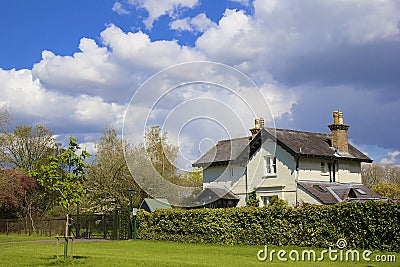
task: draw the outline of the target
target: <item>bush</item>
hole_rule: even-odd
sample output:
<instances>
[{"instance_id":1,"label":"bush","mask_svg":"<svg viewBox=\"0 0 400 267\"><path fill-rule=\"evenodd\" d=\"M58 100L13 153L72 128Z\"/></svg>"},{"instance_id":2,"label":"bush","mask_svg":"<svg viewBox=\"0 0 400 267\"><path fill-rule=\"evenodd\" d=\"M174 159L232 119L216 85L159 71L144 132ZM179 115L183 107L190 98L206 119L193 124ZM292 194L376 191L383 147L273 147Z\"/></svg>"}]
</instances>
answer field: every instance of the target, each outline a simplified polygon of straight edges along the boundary
<instances>
[{"instance_id":1,"label":"bush","mask_svg":"<svg viewBox=\"0 0 400 267\"><path fill-rule=\"evenodd\" d=\"M280 245L310 246L323 247L334 246L339 238L346 239L350 248L376 249L400 252L400 203L369 201L348 203L332 206L306 205L300 208L294 208L280 203L276 205L269 205L261 208L249 207L243 208L183 210L179 209L165 210L158 210L153 213L147 213L139 210L138 217L138 237L142 239L159 240L165 240L192 243L212 243L261 245L265 244Z\"/></svg>"}]
</instances>

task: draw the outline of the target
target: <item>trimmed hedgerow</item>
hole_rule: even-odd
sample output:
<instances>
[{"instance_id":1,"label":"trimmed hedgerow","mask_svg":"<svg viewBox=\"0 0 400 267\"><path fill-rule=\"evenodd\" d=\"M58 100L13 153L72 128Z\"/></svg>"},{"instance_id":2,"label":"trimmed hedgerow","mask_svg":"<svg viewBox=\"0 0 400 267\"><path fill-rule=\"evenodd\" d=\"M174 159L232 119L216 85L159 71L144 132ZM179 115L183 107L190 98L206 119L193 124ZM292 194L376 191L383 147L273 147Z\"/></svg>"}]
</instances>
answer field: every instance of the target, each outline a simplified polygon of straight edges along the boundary
<instances>
[{"instance_id":1,"label":"trimmed hedgerow","mask_svg":"<svg viewBox=\"0 0 400 267\"><path fill-rule=\"evenodd\" d=\"M193 243L212 243L260 245L264 244L326 247L334 245L339 238L344 238L348 243L348 247L368 249L375 249L400 252L400 204L377 201L369 201L367 202L354 202L331 206L306 205L299 208L293 208L280 203L260 208L197 209L193 210L174 209L170 210L158 210L153 213L148 213L144 211L138 211L138 238L154 240L164 240Z\"/></svg>"}]
</instances>

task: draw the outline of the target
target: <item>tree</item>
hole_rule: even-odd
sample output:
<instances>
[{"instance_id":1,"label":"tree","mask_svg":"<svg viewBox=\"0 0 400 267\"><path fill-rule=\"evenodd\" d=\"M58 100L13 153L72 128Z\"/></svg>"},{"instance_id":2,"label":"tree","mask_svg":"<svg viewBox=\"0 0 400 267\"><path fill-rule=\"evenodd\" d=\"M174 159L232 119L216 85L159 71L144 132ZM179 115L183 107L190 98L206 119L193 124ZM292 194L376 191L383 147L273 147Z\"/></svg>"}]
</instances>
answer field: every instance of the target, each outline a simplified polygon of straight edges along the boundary
<instances>
[{"instance_id":1,"label":"tree","mask_svg":"<svg viewBox=\"0 0 400 267\"><path fill-rule=\"evenodd\" d=\"M183 186L196 187L202 187L203 183L203 174L202 169L198 168L195 168L190 171L184 173L179 176L180 181L179 179L178 183Z\"/></svg>"},{"instance_id":2,"label":"tree","mask_svg":"<svg viewBox=\"0 0 400 267\"><path fill-rule=\"evenodd\" d=\"M395 198L400 198L400 166L392 166L388 165L384 166L379 164L374 163L372 164L362 164L362 180L364 184L368 186L374 191L379 194L383 197L392 199Z\"/></svg>"},{"instance_id":3,"label":"tree","mask_svg":"<svg viewBox=\"0 0 400 267\"><path fill-rule=\"evenodd\" d=\"M5 132L6 127L9 123L9 120L10 116L9 112L6 108L2 107L1 109L0 107L0 132Z\"/></svg>"},{"instance_id":4,"label":"tree","mask_svg":"<svg viewBox=\"0 0 400 267\"><path fill-rule=\"evenodd\" d=\"M69 235L69 218L70 206L81 203L82 199L86 194L87 191L84 185L86 178L86 170L87 166L84 161L91 155L85 151L81 151L78 155L79 146L76 139L70 136L68 148L60 154L56 156L49 156L49 164L41 166L41 175L36 175L38 184L44 188L46 192L52 192L56 194L55 202L67 210L66 222L66 228L65 235Z\"/></svg>"},{"instance_id":5,"label":"tree","mask_svg":"<svg viewBox=\"0 0 400 267\"><path fill-rule=\"evenodd\" d=\"M178 151L178 147L172 145L167 143L167 133L162 134L159 126L152 126L145 134L145 138L146 152L150 159L153 166L162 177L167 180L173 183L177 181L177 169L175 165Z\"/></svg>"},{"instance_id":6,"label":"tree","mask_svg":"<svg viewBox=\"0 0 400 267\"><path fill-rule=\"evenodd\" d=\"M45 127L40 125L35 126L19 125L15 127L12 133L3 131L0 136L0 160L5 168L17 170L27 176L40 171L40 166L44 165L48 163L48 156L59 154L59 145L55 142L54 137L51 131ZM34 186L29 188L29 190L25 195L23 203L26 221L30 218L32 224L32 228L34 228L33 221L33 212L42 212L46 210L50 207L49 203L51 203L50 194L47 194L49 199L40 198L44 193L40 186Z\"/></svg>"},{"instance_id":7,"label":"tree","mask_svg":"<svg viewBox=\"0 0 400 267\"><path fill-rule=\"evenodd\" d=\"M2 169L0 172L0 217L6 217L11 218L20 217L26 214L29 209L28 193L36 184L34 179L26 175L23 171L12 169Z\"/></svg>"},{"instance_id":8,"label":"tree","mask_svg":"<svg viewBox=\"0 0 400 267\"><path fill-rule=\"evenodd\" d=\"M392 199L400 199L400 187L398 184L381 182L371 187L372 190L380 195L385 198Z\"/></svg>"},{"instance_id":9,"label":"tree","mask_svg":"<svg viewBox=\"0 0 400 267\"><path fill-rule=\"evenodd\" d=\"M88 173L88 178L87 183L88 191L89 209L96 211L114 210L116 207L120 207L129 202L129 194L128 189L131 188L135 190L135 194L133 200L133 205L138 207L146 194L136 183L131 174L127 165L124 154L124 146L126 151L135 149L131 145L118 138L116 129L112 128L106 128L103 132L97 145L98 150L90 167Z\"/></svg>"},{"instance_id":10,"label":"tree","mask_svg":"<svg viewBox=\"0 0 400 267\"><path fill-rule=\"evenodd\" d=\"M249 193L248 198L246 205L252 207L259 207L259 198L257 198L256 192L254 189L253 191Z\"/></svg>"},{"instance_id":11,"label":"tree","mask_svg":"<svg viewBox=\"0 0 400 267\"><path fill-rule=\"evenodd\" d=\"M22 169L28 172L39 170L41 165L46 164L49 156L58 154L59 146L60 145L55 142L54 137L51 131L45 127L40 125L34 126L20 125L15 127L13 133L4 132L0 137L0 160L7 165L7 167Z\"/></svg>"}]
</instances>

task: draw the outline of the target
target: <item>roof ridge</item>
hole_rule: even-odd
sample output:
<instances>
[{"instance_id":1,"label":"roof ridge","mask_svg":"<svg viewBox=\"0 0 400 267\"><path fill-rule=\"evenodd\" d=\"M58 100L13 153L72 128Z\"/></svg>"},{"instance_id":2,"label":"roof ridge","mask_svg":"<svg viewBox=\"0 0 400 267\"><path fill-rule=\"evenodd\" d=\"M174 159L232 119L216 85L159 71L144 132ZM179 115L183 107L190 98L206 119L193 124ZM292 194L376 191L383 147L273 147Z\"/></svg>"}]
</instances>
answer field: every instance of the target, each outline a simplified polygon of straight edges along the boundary
<instances>
[{"instance_id":1,"label":"roof ridge","mask_svg":"<svg viewBox=\"0 0 400 267\"><path fill-rule=\"evenodd\" d=\"M305 131L290 129L275 128L275 130L282 131L293 132L302 133L315 134L328 136L331 134L327 133L313 132L309 131ZM274 129L272 128L265 128L268 129Z\"/></svg>"}]
</instances>

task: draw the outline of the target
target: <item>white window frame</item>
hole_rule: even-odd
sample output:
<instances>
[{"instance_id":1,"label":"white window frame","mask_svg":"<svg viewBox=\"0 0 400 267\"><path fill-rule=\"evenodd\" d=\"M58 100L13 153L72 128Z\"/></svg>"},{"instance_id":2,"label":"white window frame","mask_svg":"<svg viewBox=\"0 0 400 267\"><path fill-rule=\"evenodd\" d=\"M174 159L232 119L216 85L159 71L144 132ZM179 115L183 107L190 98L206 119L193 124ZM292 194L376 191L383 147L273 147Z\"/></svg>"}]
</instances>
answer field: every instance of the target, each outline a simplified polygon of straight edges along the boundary
<instances>
[{"instance_id":1,"label":"white window frame","mask_svg":"<svg viewBox=\"0 0 400 267\"><path fill-rule=\"evenodd\" d=\"M272 155L266 155L265 157L264 155L265 165L265 172L266 176L275 176L277 172L277 170L276 157Z\"/></svg>"}]
</instances>

